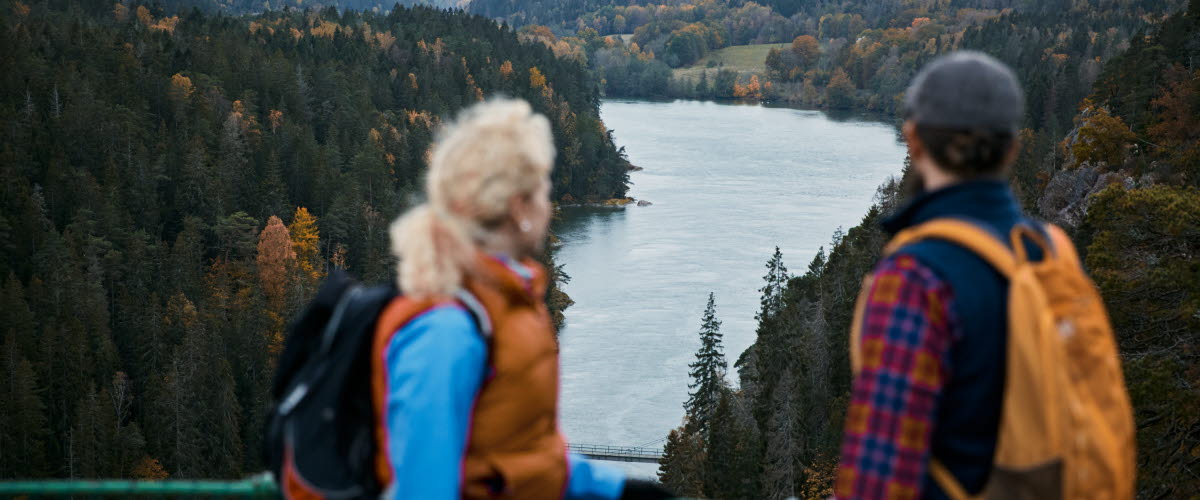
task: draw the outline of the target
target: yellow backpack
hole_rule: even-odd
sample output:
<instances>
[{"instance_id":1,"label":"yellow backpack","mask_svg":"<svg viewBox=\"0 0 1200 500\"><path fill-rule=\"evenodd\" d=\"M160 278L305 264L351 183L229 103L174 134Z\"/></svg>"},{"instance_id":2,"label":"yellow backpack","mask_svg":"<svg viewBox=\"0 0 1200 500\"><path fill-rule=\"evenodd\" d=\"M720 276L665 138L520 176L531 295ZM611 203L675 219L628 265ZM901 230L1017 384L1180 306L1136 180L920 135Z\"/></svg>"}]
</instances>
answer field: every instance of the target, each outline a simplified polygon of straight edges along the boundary
<instances>
[{"instance_id":1,"label":"yellow backpack","mask_svg":"<svg viewBox=\"0 0 1200 500\"><path fill-rule=\"evenodd\" d=\"M1047 224L1052 245L1047 243L1041 233L1021 224L1010 233L1011 248L983 229L962 220L938 219L902 231L885 247L884 256L918 240L937 239L954 243L980 256L1009 280L1007 362L1001 419L992 472L978 499L1132 499L1134 494L1135 449L1133 416L1109 320L1098 290L1083 271L1072 242L1060 228ZM871 284L869 276L860 294L851 336L851 363L856 374L861 368L861 327L866 298ZM971 498L943 464L933 456L929 471L945 492L955 500ZM1038 243L1046 256L1040 261L1029 261L1022 238Z\"/></svg>"}]
</instances>

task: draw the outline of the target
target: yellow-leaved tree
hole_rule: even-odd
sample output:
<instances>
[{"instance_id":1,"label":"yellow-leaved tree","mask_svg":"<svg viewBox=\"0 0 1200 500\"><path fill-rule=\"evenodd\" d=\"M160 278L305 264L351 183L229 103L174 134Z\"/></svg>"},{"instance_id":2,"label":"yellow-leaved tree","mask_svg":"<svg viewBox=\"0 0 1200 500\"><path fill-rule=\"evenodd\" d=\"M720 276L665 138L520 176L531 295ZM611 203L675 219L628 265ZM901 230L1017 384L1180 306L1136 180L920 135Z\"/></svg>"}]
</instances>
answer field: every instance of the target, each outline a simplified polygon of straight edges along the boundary
<instances>
[{"instance_id":1,"label":"yellow-leaved tree","mask_svg":"<svg viewBox=\"0 0 1200 500\"><path fill-rule=\"evenodd\" d=\"M530 76L530 87L536 89L546 88L547 80L543 73L537 67L533 67L529 70Z\"/></svg>"},{"instance_id":2,"label":"yellow-leaved tree","mask_svg":"<svg viewBox=\"0 0 1200 500\"><path fill-rule=\"evenodd\" d=\"M298 207L295 213L291 224L288 228L299 271L302 288L305 296L315 290L317 285L324 276L324 264L321 258L319 246L320 242L319 231L316 218L304 207Z\"/></svg>"},{"instance_id":3,"label":"yellow-leaved tree","mask_svg":"<svg viewBox=\"0 0 1200 500\"><path fill-rule=\"evenodd\" d=\"M1071 146L1074 159L1070 167L1075 169L1085 163L1096 165L1103 165L1115 170L1122 167L1128 146L1138 138L1119 117L1112 116L1106 107L1096 105L1089 99L1085 99L1081 105L1081 115L1076 120L1079 125L1077 141Z\"/></svg>"}]
</instances>

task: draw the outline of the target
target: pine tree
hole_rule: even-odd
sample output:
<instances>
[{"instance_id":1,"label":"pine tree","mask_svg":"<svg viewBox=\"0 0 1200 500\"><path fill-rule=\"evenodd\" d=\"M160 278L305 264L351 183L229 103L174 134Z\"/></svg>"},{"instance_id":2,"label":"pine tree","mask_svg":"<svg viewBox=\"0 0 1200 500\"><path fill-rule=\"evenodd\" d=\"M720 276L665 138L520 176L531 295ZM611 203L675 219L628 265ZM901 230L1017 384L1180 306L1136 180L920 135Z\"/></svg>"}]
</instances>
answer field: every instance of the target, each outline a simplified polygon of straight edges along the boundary
<instances>
[{"instance_id":1,"label":"pine tree","mask_svg":"<svg viewBox=\"0 0 1200 500\"><path fill-rule=\"evenodd\" d=\"M259 215L283 213L287 206L288 193L287 186L284 182L281 163L278 152L272 149L269 154L263 173L260 189L260 194L262 210Z\"/></svg>"},{"instance_id":2,"label":"pine tree","mask_svg":"<svg viewBox=\"0 0 1200 500\"><path fill-rule=\"evenodd\" d=\"M70 477L88 478L106 476L110 465L106 459L109 452L108 446L112 441L112 433L115 427L104 407L104 402L93 386L76 403L70 435Z\"/></svg>"},{"instance_id":3,"label":"pine tree","mask_svg":"<svg viewBox=\"0 0 1200 500\"><path fill-rule=\"evenodd\" d=\"M145 455L145 440L138 425L132 420L133 397L134 386L124 372L118 372L113 375L110 385L101 392L100 398L106 412L110 412L114 430L111 441L104 444L108 455L105 477L128 477L136 467L138 460Z\"/></svg>"},{"instance_id":4,"label":"pine tree","mask_svg":"<svg viewBox=\"0 0 1200 500\"><path fill-rule=\"evenodd\" d=\"M10 330L6 340L0 348L0 415L0 478L34 478L47 476L45 439L49 433L48 423L45 414L45 408L37 392L37 378L31 363L21 355L16 339L16 330Z\"/></svg>"},{"instance_id":5,"label":"pine tree","mask_svg":"<svg viewBox=\"0 0 1200 500\"><path fill-rule=\"evenodd\" d=\"M697 498L704 495L704 463L705 459L704 442L698 434L688 432L685 424L669 432L657 475L660 481L666 487L682 497L691 498Z\"/></svg>"},{"instance_id":6,"label":"pine tree","mask_svg":"<svg viewBox=\"0 0 1200 500\"><path fill-rule=\"evenodd\" d=\"M766 265L767 273L763 278L766 284L758 290L762 295L760 300L761 308L756 317L759 321L773 316L783 309L784 301L784 292L790 277L784 264L780 248L776 245L774 254Z\"/></svg>"},{"instance_id":7,"label":"pine tree","mask_svg":"<svg viewBox=\"0 0 1200 500\"><path fill-rule=\"evenodd\" d=\"M23 352L32 353L36 342L35 327L35 318L26 300L23 286L15 274L9 274L4 286L0 293L0 326L13 332L12 336L20 345Z\"/></svg>"},{"instance_id":8,"label":"pine tree","mask_svg":"<svg viewBox=\"0 0 1200 500\"><path fill-rule=\"evenodd\" d=\"M757 426L740 395L727 388L722 388L710 422L710 430L706 437L705 488L706 497L725 499L749 499L760 498L759 490L761 451L761 440Z\"/></svg>"},{"instance_id":9,"label":"pine tree","mask_svg":"<svg viewBox=\"0 0 1200 500\"><path fill-rule=\"evenodd\" d=\"M796 462L799 452L795 437L795 394L794 377L790 369L785 369L781 377L781 382L776 385L772 398L772 410L766 430L766 448L764 460L763 483L765 497L772 500L783 500L794 496L797 483Z\"/></svg>"},{"instance_id":10,"label":"pine tree","mask_svg":"<svg viewBox=\"0 0 1200 500\"><path fill-rule=\"evenodd\" d=\"M230 366L217 335L206 328L193 304L181 295L171 300L177 306L170 309L167 320L183 335L156 388L156 399L152 413L156 420L151 436L156 439L155 454L169 457L168 468L172 476L186 478L234 477L241 468L243 449L238 418L241 411L236 398Z\"/></svg>"},{"instance_id":11,"label":"pine tree","mask_svg":"<svg viewBox=\"0 0 1200 500\"><path fill-rule=\"evenodd\" d=\"M699 433L702 437L708 434L710 422L725 384L724 376L728 367L722 351L722 335L720 331L721 322L717 318L715 312L715 295L710 293L699 333L702 345L696 354L696 362L689 364L691 381L689 385L689 398L685 404L685 410L689 418L689 431Z\"/></svg>"}]
</instances>

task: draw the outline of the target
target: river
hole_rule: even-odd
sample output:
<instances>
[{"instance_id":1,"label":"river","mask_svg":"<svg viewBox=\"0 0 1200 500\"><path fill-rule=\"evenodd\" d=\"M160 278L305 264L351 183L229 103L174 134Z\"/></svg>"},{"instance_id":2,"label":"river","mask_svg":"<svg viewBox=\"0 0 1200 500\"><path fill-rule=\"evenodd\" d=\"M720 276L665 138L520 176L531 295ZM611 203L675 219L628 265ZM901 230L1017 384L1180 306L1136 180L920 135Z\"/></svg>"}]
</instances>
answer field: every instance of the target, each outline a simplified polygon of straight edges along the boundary
<instances>
[{"instance_id":1,"label":"river","mask_svg":"<svg viewBox=\"0 0 1200 500\"><path fill-rule=\"evenodd\" d=\"M630 197L652 202L652 206L616 208L565 207L554 227L563 244L556 257L572 280L564 288L576 303L566 311L566 323L561 333L561 424L571 442L628 446L658 446L670 429L680 425L688 392L688 367L699 344L697 333L708 293L714 292L732 384L737 384L733 362L754 341L755 319L766 262L778 245L792 274L799 274L839 227L847 229L859 223L881 182L901 171L905 153L893 126L863 119L834 120L817 111L680 100L669 102L604 100L601 116L633 163L645 170L631 173ZM633 475L651 476L658 466L650 464L619 464Z\"/></svg>"}]
</instances>

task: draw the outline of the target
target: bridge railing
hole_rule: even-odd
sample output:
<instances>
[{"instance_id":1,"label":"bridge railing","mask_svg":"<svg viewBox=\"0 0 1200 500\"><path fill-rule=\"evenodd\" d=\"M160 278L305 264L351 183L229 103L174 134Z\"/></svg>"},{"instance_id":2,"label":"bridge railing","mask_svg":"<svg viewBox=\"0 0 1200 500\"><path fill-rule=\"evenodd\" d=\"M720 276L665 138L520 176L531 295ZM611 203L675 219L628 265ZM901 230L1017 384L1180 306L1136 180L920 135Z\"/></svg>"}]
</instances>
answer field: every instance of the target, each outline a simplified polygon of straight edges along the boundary
<instances>
[{"instance_id":1,"label":"bridge railing","mask_svg":"<svg viewBox=\"0 0 1200 500\"><path fill-rule=\"evenodd\" d=\"M627 447L605 445L569 443L568 446L569 451L584 455L595 456L621 456L658 459L663 457L663 450L655 448Z\"/></svg>"}]
</instances>

